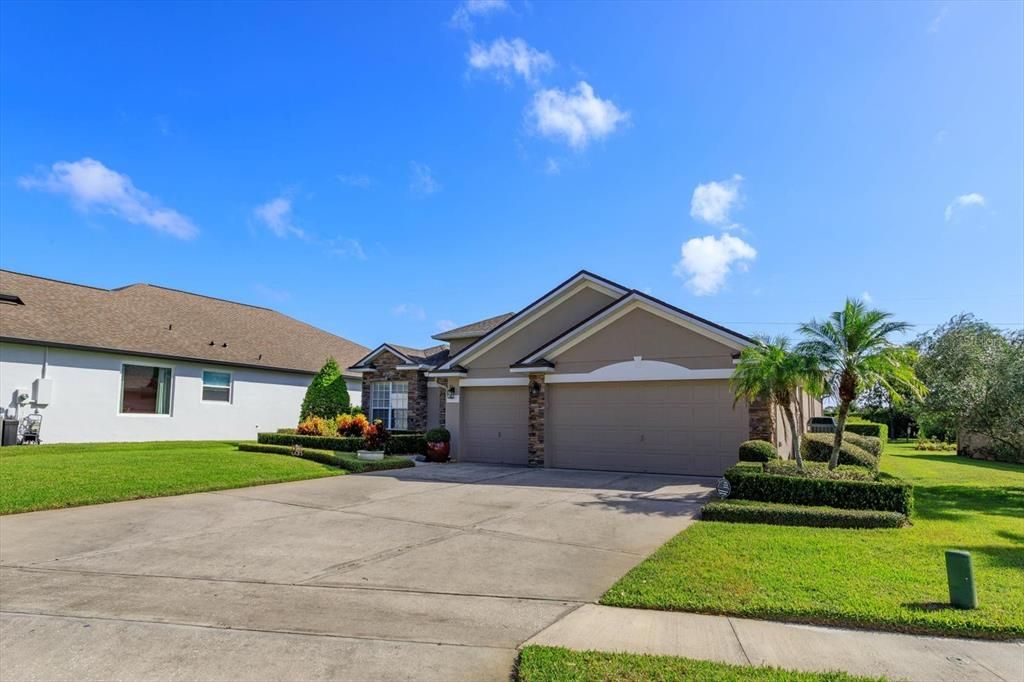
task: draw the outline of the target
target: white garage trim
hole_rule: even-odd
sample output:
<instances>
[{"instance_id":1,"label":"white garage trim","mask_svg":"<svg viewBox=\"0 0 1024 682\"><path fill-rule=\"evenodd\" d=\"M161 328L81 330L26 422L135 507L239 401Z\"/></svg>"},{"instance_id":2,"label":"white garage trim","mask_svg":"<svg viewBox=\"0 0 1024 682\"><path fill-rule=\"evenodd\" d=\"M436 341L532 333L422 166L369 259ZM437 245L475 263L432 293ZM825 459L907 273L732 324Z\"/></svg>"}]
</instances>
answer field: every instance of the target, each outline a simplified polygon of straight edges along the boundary
<instances>
[{"instance_id":1,"label":"white garage trim","mask_svg":"<svg viewBox=\"0 0 1024 682\"><path fill-rule=\"evenodd\" d=\"M734 369L691 369L671 363L636 358L634 360L607 365L588 373L549 374L545 380L547 384L566 383L677 380L694 380L727 379L732 376Z\"/></svg>"},{"instance_id":2,"label":"white garage trim","mask_svg":"<svg viewBox=\"0 0 1024 682\"><path fill-rule=\"evenodd\" d=\"M492 387L525 386L529 385L529 378L467 378L460 380L459 386L464 387Z\"/></svg>"}]
</instances>

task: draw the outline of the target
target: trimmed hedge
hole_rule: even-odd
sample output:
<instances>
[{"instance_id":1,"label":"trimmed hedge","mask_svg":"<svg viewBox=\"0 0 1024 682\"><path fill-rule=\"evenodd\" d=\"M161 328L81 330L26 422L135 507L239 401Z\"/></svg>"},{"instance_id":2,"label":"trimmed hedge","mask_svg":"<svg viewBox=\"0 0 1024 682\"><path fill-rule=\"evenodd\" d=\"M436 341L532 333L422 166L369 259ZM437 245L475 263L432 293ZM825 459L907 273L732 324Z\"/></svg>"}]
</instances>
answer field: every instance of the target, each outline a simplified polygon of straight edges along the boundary
<instances>
[{"instance_id":1,"label":"trimmed hedge","mask_svg":"<svg viewBox=\"0 0 1024 682\"><path fill-rule=\"evenodd\" d=\"M334 452L303 447L301 454L297 454L291 446L275 445L265 445L257 443L239 443L237 447L242 451L256 452L287 455L294 456L332 466L341 467L341 464Z\"/></svg>"},{"instance_id":2,"label":"trimmed hedge","mask_svg":"<svg viewBox=\"0 0 1024 682\"><path fill-rule=\"evenodd\" d=\"M262 444L258 443L239 443L238 448L244 451L269 453L296 456L329 465L339 467L351 473L361 473L375 471L406 468L415 466L414 462L405 457L391 457L387 456L382 460L377 461L361 460L353 453L339 452L303 447L301 455L297 455L292 446Z\"/></svg>"},{"instance_id":3,"label":"trimmed hedge","mask_svg":"<svg viewBox=\"0 0 1024 682\"><path fill-rule=\"evenodd\" d=\"M351 473L359 473L415 467L415 463L411 460L405 457L398 456L394 457L390 456L385 456L383 460L374 461L366 460L360 460L357 456L347 453L338 453L337 458L341 463L340 465Z\"/></svg>"},{"instance_id":4,"label":"trimmed hedge","mask_svg":"<svg viewBox=\"0 0 1024 682\"><path fill-rule=\"evenodd\" d=\"M341 437L311 436L281 433L259 433L256 438L259 444L289 446L298 444L305 448L323 449L329 451L354 452L364 448L364 439L360 437ZM385 454L424 454L426 450L426 442L422 433L413 433L398 435L392 434L388 440L385 449Z\"/></svg>"},{"instance_id":5,"label":"trimmed hedge","mask_svg":"<svg viewBox=\"0 0 1024 682\"><path fill-rule=\"evenodd\" d=\"M362 448L363 439L359 437L335 437L272 433L259 433L256 438L259 444L289 446L298 444L304 447L332 451L353 452Z\"/></svg>"},{"instance_id":6,"label":"trimmed hedge","mask_svg":"<svg viewBox=\"0 0 1024 682\"><path fill-rule=\"evenodd\" d=\"M392 434L387 441L384 450L386 454L425 454L427 449L427 443L423 434L394 435L393 431Z\"/></svg>"},{"instance_id":7,"label":"trimmed hedge","mask_svg":"<svg viewBox=\"0 0 1024 682\"><path fill-rule=\"evenodd\" d=\"M749 440L741 443L738 450L739 460L747 462L766 462L780 458L777 449L772 443L762 440Z\"/></svg>"},{"instance_id":8,"label":"trimmed hedge","mask_svg":"<svg viewBox=\"0 0 1024 682\"><path fill-rule=\"evenodd\" d=\"M801 442L801 456L808 461L829 462L832 453L834 434L828 433L804 433ZM869 452L844 439L840 449L839 464L844 464L862 466L874 469L878 469L878 459Z\"/></svg>"},{"instance_id":9,"label":"trimmed hedge","mask_svg":"<svg viewBox=\"0 0 1024 682\"><path fill-rule=\"evenodd\" d=\"M907 518L904 514L888 511L849 509L841 509L823 506L805 506L745 500L713 501L704 506L702 512L702 520L737 523L761 523L775 525L844 528L897 528L907 525Z\"/></svg>"},{"instance_id":10,"label":"trimmed hedge","mask_svg":"<svg viewBox=\"0 0 1024 682\"><path fill-rule=\"evenodd\" d=\"M862 435L854 432L844 431L843 436L844 442L848 441L854 445L861 448L877 458L881 457L883 448L881 439L875 437Z\"/></svg>"},{"instance_id":11,"label":"trimmed hedge","mask_svg":"<svg viewBox=\"0 0 1024 682\"><path fill-rule=\"evenodd\" d=\"M848 421L845 426L844 431L866 436L878 438L884 445L888 440L888 425L870 422L852 422Z\"/></svg>"},{"instance_id":12,"label":"trimmed hedge","mask_svg":"<svg viewBox=\"0 0 1024 682\"><path fill-rule=\"evenodd\" d=\"M869 468L855 465L839 465L833 470L829 470L827 464L822 462L805 461L803 473L798 471L795 460L778 460L762 464L764 473L792 476L801 476L813 478L836 480L876 480L878 473Z\"/></svg>"},{"instance_id":13,"label":"trimmed hedge","mask_svg":"<svg viewBox=\"0 0 1024 682\"><path fill-rule=\"evenodd\" d=\"M732 498L810 506L823 506L847 509L868 509L901 513L909 518L913 508L913 486L908 482L881 474L877 481L835 480L769 474L748 466L734 466L724 473L731 485Z\"/></svg>"}]
</instances>

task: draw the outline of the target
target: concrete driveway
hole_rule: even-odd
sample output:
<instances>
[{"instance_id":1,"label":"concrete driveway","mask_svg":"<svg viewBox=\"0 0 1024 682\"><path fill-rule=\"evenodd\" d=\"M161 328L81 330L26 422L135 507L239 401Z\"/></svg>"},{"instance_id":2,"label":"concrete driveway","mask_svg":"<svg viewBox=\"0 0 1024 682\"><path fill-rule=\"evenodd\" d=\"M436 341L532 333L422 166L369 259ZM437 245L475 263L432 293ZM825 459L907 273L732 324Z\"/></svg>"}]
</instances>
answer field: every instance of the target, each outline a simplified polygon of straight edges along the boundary
<instances>
[{"instance_id":1,"label":"concrete driveway","mask_svg":"<svg viewBox=\"0 0 1024 682\"><path fill-rule=\"evenodd\" d=\"M5 680L160 679L366 679L507 680L519 645L581 605L596 600L617 578L690 523L713 483L709 479L455 464L0 517L0 678Z\"/></svg>"}]
</instances>

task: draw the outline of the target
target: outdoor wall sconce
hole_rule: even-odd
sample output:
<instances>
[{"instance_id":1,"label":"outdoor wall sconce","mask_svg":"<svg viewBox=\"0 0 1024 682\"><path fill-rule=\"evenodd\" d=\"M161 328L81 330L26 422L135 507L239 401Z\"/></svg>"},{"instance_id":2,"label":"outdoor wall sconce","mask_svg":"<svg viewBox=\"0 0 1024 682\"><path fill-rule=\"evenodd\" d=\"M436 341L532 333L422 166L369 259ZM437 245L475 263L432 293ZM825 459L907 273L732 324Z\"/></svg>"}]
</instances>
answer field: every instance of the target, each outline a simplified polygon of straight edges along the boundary
<instances>
[{"instance_id":1,"label":"outdoor wall sconce","mask_svg":"<svg viewBox=\"0 0 1024 682\"><path fill-rule=\"evenodd\" d=\"M447 395L448 399L454 399L456 395L456 389L454 386L450 386L447 390Z\"/></svg>"},{"instance_id":2,"label":"outdoor wall sconce","mask_svg":"<svg viewBox=\"0 0 1024 682\"><path fill-rule=\"evenodd\" d=\"M541 387L538 381L533 381L530 385L529 391L531 397L536 397L541 393Z\"/></svg>"}]
</instances>

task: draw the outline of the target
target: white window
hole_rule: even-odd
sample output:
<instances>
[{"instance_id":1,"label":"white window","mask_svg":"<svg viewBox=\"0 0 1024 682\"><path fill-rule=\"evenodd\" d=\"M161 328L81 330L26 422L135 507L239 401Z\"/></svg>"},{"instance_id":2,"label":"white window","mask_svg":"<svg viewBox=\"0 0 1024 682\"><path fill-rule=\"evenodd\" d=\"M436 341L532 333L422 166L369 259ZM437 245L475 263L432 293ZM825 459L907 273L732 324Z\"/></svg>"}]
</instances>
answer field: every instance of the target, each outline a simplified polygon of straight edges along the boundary
<instances>
[{"instance_id":1,"label":"white window","mask_svg":"<svg viewBox=\"0 0 1024 682\"><path fill-rule=\"evenodd\" d=\"M170 415L172 372L170 368L128 364L123 364L122 369L120 412L124 414L147 414Z\"/></svg>"},{"instance_id":2,"label":"white window","mask_svg":"<svg viewBox=\"0 0 1024 682\"><path fill-rule=\"evenodd\" d=\"M381 420L388 429L394 429L403 430L407 429L408 403L408 382L371 382L370 417L371 421Z\"/></svg>"},{"instance_id":3,"label":"white window","mask_svg":"<svg viewBox=\"0 0 1024 682\"><path fill-rule=\"evenodd\" d=\"M209 402L231 402L231 373L227 372L209 371L202 371L202 400Z\"/></svg>"}]
</instances>

